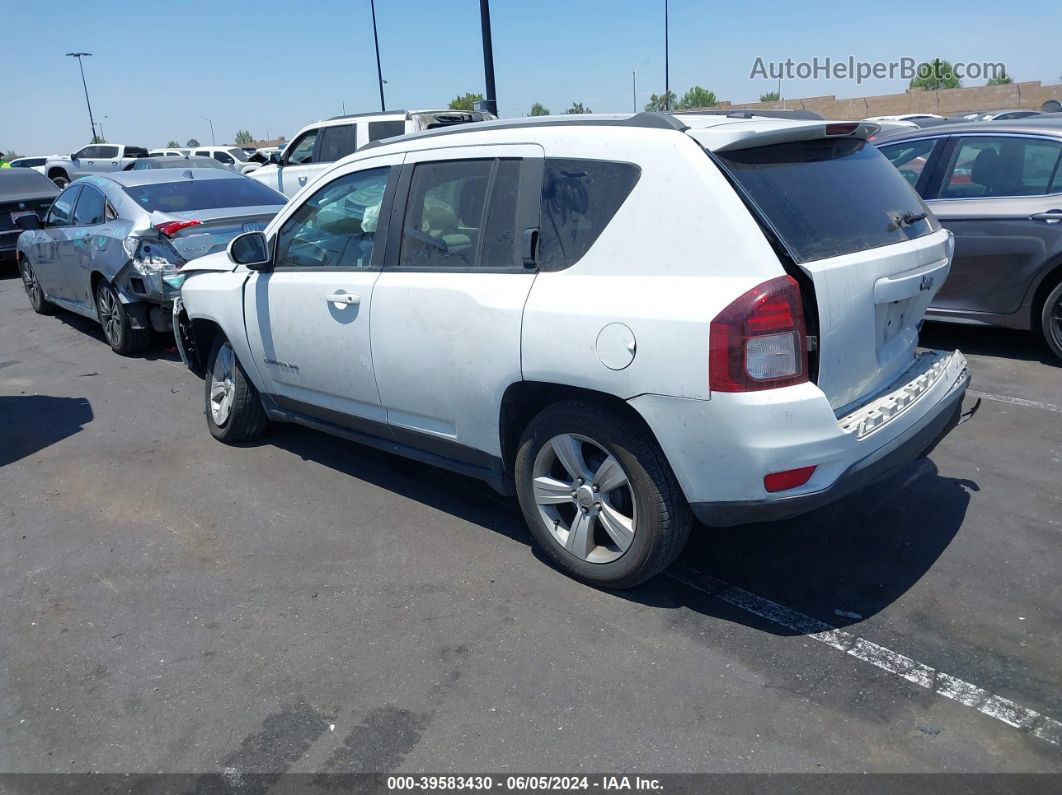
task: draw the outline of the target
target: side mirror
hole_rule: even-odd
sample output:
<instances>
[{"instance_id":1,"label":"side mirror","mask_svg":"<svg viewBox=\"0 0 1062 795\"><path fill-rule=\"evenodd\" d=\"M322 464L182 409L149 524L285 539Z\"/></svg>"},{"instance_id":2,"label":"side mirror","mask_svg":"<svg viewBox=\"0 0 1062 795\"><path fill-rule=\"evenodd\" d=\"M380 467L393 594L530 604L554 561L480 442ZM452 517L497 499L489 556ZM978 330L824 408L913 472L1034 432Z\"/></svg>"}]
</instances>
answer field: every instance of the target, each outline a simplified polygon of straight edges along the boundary
<instances>
[{"instance_id":1,"label":"side mirror","mask_svg":"<svg viewBox=\"0 0 1062 795\"><path fill-rule=\"evenodd\" d=\"M20 216L14 220L17 227L25 231L36 230L41 228L42 226L40 219L36 213L31 213L31 214Z\"/></svg>"},{"instance_id":2,"label":"side mirror","mask_svg":"<svg viewBox=\"0 0 1062 795\"><path fill-rule=\"evenodd\" d=\"M276 165L283 165L282 153L278 152L274 152L269 155L268 163Z\"/></svg>"},{"instance_id":3,"label":"side mirror","mask_svg":"<svg viewBox=\"0 0 1062 795\"><path fill-rule=\"evenodd\" d=\"M234 264L243 265L251 270L266 271L273 269L266 237L264 233L260 231L244 233L233 238L228 245L227 252L229 258Z\"/></svg>"},{"instance_id":4,"label":"side mirror","mask_svg":"<svg viewBox=\"0 0 1062 795\"><path fill-rule=\"evenodd\" d=\"M71 161L77 160L78 158L78 154L76 153L72 153L69 157Z\"/></svg>"}]
</instances>

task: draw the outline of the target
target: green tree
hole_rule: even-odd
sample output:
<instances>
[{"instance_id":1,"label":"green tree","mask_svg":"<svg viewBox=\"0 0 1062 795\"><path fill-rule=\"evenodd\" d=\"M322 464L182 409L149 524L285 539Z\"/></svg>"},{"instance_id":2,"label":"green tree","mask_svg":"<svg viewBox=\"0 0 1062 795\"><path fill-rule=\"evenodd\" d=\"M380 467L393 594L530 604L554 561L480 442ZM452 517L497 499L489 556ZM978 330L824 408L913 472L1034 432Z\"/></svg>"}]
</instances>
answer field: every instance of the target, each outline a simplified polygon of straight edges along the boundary
<instances>
[{"instance_id":1,"label":"green tree","mask_svg":"<svg viewBox=\"0 0 1062 795\"><path fill-rule=\"evenodd\" d=\"M169 140L166 146L168 148L179 148L180 144L175 140Z\"/></svg>"},{"instance_id":2,"label":"green tree","mask_svg":"<svg viewBox=\"0 0 1062 795\"><path fill-rule=\"evenodd\" d=\"M541 116L550 115L550 110L540 103L536 102L531 106L528 116Z\"/></svg>"},{"instance_id":3,"label":"green tree","mask_svg":"<svg viewBox=\"0 0 1062 795\"><path fill-rule=\"evenodd\" d=\"M1001 70L987 81L987 85L1005 85L1014 83L1011 77L1004 69Z\"/></svg>"},{"instance_id":4,"label":"green tree","mask_svg":"<svg viewBox=\"0 0 1062 795\"><path fill-rule=\"evenodd\" d=\"M593 112L590 108L585 106L580 102L573 102L571 106L566 110L566 114L589 114Z\"/></svg>"},{"instance_id":5,"label":"green tree","mask_svg":"<svg viewBox=\"0 0 1062 795\"><path fill-rule=\"evenodd\" d=\"M759 100L761 102L775 102L780 100L780 93L777 91L769 91L760 95Z\"/></svg>"},{"instance_id":6,"label":"green tree","mask_svg":"<svg viewBox=\"0 0 1062 795\"><path fill-rule=\"evenodd\" d=\"M474 102L484 100L483 94L470 92L454 98L449 104L449 109L458 110L472 111Z\"/></svg>"},{"instance_id":7,"label":"green tree","mask_svg":"<svg viewBox=\"0 0 1062 795\"><path fill-rule=\"evenodd\" d=\"M940 58L935 58L930 61L918 65L915 76L910 82L910 88L915 88L934 91L961 87L961 80L955 75L953 65Z\"/></svg>"},{"instance_id":8,"label":"green tree","mask_svg":"<svg viewBox=\"0 0 1062 795\"><path fill-rule=\"evenodd\" d=\"M679 110L713 107L718 104L717 98L713 91L707 90L700 86L694 86L689 89L678 101L671 104L672 109Z\"/></svg>"},{"instance_id":9,"label":"green tree","mask_svg":"<svg viewBox=\"0 0 1062 795\"><path fill-rule=\"evenodd\" d=\"M251 144L255 139L248 130L239 130L235 135L234 141L237 146L245 146Z\"/></svg>"},{"instance_id":10,"label":"green tree","mask_svg":"<svg viewBox=\"0 0 1062 795\"><path fill-rule=\"evenodd\" d=\"M190 138L186 143L186 147L199 147L200 143L196 138Z\"/></svg>"},{"instance_id":11,"label":"green tree","mask_svg":"<svg viewBox=\"0 0 1062 795\"><path fill-rule=\"evenodd\" d=\"M95 135L93 138L92 143L97 144L106 143L105 138L99 135Z\"/></svg>"},{"instance_id":12,"label":"green tree","mask_svg":"<svg viewBox=\"0 0 1062 795\"><path fill-rule=\"evenodd\" d=\"M662 111L675 108L677 98L674 92L668 91L666 95L662 95L652 94L649 101L645 106L645 111L651 112L658 111Z\"/></svg>"}]
</instances>

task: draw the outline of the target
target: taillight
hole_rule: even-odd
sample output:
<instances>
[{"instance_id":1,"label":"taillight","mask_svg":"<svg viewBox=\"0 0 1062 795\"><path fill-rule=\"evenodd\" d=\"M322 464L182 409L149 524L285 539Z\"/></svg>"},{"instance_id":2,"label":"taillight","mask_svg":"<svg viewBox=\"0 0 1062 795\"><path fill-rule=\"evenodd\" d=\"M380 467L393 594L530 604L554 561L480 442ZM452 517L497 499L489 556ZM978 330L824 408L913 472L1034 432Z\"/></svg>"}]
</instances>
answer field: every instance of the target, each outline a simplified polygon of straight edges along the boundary
<instances>
[{"instance_id":1,"label":"taillight","mask_svg":"<svg viewBox=\"0 0 1062 795\"><path fill-rule=\"evenodd\" d=\"M763 283L746 292L727 307L711 322L709 345L709 386L712 391L731 392L757 391L803 383L808 380L806 332L799 286L791 276L781 276Z\"/></svg>"},{"instance_id":2,"label":"taillight","mask_svg":"<svg viewBox=\"0 0 1062 795\"><path fill-rule=\"evenodd\" d=\"M161 224L155 227L164 237L172 237L179 232L187 228L193 227L201 224L201 221L195 220L190 220L186 221L174 221Z\"/></svg>"}]
</instances>

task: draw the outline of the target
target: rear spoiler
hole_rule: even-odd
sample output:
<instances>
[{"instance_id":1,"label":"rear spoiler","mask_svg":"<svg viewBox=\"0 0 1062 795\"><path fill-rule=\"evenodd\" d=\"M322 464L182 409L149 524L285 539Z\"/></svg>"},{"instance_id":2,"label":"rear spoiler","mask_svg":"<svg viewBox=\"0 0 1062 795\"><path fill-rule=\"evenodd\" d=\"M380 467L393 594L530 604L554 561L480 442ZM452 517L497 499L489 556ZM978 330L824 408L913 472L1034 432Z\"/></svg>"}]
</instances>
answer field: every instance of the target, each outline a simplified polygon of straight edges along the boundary
<instances>
[{"instance_id":1,"label":"rear spoiler","mask_svg":"<svg viewBox=\"0 0 1062 795\"><path fill-rule=\"evenodd\" d=\"M880 131L880 125L871 122L835 121L795 121L784 126L758 123L754 119L748 124L738 124L687 130L687 134L694 138L703 146L712 151L728 151L797 141L833 138L847 138L865 140Z\"/></svg>"}]
</instances>

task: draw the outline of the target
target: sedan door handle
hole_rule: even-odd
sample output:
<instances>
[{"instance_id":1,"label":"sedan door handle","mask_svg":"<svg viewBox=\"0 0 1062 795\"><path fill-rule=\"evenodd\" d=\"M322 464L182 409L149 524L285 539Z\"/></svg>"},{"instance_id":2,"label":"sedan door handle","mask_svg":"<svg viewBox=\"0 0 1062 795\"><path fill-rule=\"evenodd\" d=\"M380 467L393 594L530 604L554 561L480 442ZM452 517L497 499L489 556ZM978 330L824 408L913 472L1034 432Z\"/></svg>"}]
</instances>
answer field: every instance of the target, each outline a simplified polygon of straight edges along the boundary
<instances>
[{"instance_id":1,"label":"sedan door handle","mask_svg":"<svg viewBox=\"0 0 1062 795\"><path fill-rule=\"evenodd\" d=\"M1031 219L1045 221L1049 223L1057 223L1062 220L1062 210L1058 209L1053 209L1044 212L1036 213L1030 216Z\"/></svg>"},{"instance_id":2,"label":"sedan door handle","mask_svg":"<svg viewBox=\"0 0 1062 795\"><path fill-rule=\"evenodd\" d=\"M332 304L349 305L355 305L360 304L360 296L354 294L342 293L333 293L325 296L326 301Z\"/></svg>"}]
</instances>

